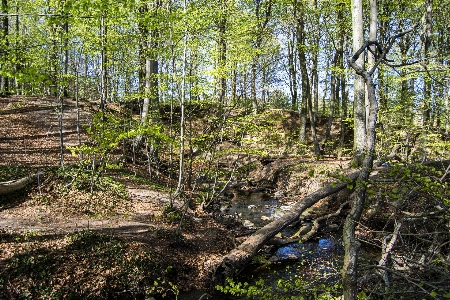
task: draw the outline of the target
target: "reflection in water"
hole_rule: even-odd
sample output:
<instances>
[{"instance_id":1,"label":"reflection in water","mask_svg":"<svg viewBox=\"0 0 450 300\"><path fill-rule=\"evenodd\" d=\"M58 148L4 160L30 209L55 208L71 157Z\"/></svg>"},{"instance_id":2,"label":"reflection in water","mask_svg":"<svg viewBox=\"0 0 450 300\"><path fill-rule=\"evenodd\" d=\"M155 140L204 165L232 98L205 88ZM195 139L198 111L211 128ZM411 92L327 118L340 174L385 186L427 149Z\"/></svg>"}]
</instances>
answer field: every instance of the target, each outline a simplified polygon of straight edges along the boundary
<instances>
[{"instance_id":1,"label":"reflection in water","mask_svg":"<svg viewBox=\"0 0 450 300\"><path fill-rule=\"evenodd\" d=\"M266 264L260 265L250 265L242 272L239 281L253 284L260 279L264 279L267 284L272 285L276 284L279 279L289 280L301 278L312 287L322 284L333 284L340 281L340 270L342 266L343 256L342 246L332 237L324 237L316 241L305 243L295 243L284 245L278 248Z\"/></svg>"},{"instance_id":2,"label":"reflection in water","mask_svg":"<svg viewBox=\"0 0 450 300\"><path fill-rule=\"evenodd\" d=\"M280 217L288 210L288 206L283 206L284 210L280 208L280 205L277 199L272 198L269 194L261 192L251 193L247 195L243 195L237 194L235 198L231 201L229 205L222 207L222 211L228 215L238 216L240 221L242 222L250 228L259 228L264 226L274 220Z\"/></svg>"}]
</instances>

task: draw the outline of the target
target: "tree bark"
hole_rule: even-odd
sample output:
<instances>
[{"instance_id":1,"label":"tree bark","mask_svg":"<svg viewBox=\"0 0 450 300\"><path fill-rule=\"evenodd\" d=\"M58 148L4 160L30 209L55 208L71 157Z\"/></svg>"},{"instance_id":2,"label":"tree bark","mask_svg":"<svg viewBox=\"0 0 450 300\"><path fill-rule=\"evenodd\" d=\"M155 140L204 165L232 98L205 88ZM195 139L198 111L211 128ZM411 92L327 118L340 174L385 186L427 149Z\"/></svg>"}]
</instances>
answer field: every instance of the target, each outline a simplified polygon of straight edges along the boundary
<instances>
[{"instance_id":1,"label":"tree bark","mask_svg":"<svg viewBox=\"0 0 450 300\"><path fill-rule=\"evenodd\" d=\"M300 127L299 140L302 144L306 142L306 118L308 106L308 99L310 96L310 89L309 80L306 63L306 58L305 51L303 45L305 45L304 20L304 13L301 11L299 11L299 15L296 20L297 54L298 56L301 75L301 92L302 90L301 102L299 106L300 122ZM300 7L303 5L302 0L296 1L296 5Z\"/></svg>"},{"instance_id":2,"label":"tree bark","mask_svg":"<svg viewBox=\"0 0 450 300\"><path fill-rule=\"evenodd\" d=\"M2 55L7 55L8 53L9 39L9 18L7 15L3 16L2 25L2 37L5 41L5 43L6 49L3 49L4 54ZM2 92L6 95L8 95L10 91L9 90L9 78L6 76L4 76L2 81ZM3 14L8 14L8 1L6 0L2 0L1 6L1 10Z\"/></svg>"},{"instance_id":3,"label":"tree bark","mask_svg":"<svg viewBox=\"0 0 450 300\"><path fill-rule=\"evenodd\" d=\"M243 268L246 264L250 262L254 255L275 235L290 224L297 220L303 212L321 199L343 189L347 186L348 182L341 182L324 187L309 195L300 200L296 205L294 205L291 211L280 218L270 223L257 231L251 236L246 241L222 258L215 271L212 280L214 284L223 284L227 278L233 275L235 270ZM354 181L358 176L359 172L356 172L348 175L349 180Z\"/></svg>"},{"instance_id":4,"label":"tree bark","mask_svg":"<svg viewBox=\"0 0 450 300\"><path fill-rule=\"evenodd\" d=\"M353 165L357 166L361 166L363 162L363 155L366 137L365 96L365 87L364 78L355 72L354 79L354 150ZM363 27L363 13L362 0L352 0L352 16L353 38L353 50L355 54L360 49L364 42ZM359 66L363 66L364 62L364 56L360 56L356 62Z\"/></svg>"},{"instance_id":5,"label":"tree bark","mask_svg":"<svg viewBox=\"0 0 450 300\"><path fill-rule=\"evenodd\" d=\"M432 93L432 80L429 76L429 73L424 77L423 96L424 94L423 115L423 124L422 149L422 160L425 161L427 160L427 144L428 136L427 132L432 124L431 120L432 118L431 113L431 109L433 104ZM427 0L426 9L423 20L424 20L424 31L422 39L422 43L424 59L424 64L426 68L428 66L429 60L428 56L431 49L432 41L432 10L433 0Z\"/></svg>"},{"instance_id":6,"label":"tree bark","mask_svg":"<svg viewBox=\"0 0 450 300\"><path fill-rule=\"evenodd\" d=\"M149 12L148 4L143 4L139 10L141 16L144 20L139 23L139 29L143 39L140 46L142 58L141 59L141 79L140 88L143 95L143 104L141 114L141 124L143 127L147 127L150 117L152 123L157 123L159 118L158 116L159 108L159 82L158 78L159 68L159 63L157 55L155 52L158 45L157 39L158 37L158 29L149 30L149 25L145 23L146 16ZM151 145L151 149L150 153L153 161L158 161L158 147L154 141ZM157 17L158 10L161 4L159 0L155 0L151 12L153 17ZM136 136L135 147L139 149L144 145L144 135Z\"/></svg>"},{"instance_id":7,"label":"tree bark","mask_svg":"<svg viewBox=\"0 0 450 300\"><path fill-rule=\"evenodd\" d=\"M184 164L185 156L184 158L185 144L185 111L186 89L186 80L187 58L187 50L188 34L187 22L188 21L184 20L184 24L185 28L184 31L183 46L182 77L181 87L180 108L181 113L180 120L180 146L179 167L179 171L178 182L175 194L180 195L183 190L184 172ZM187 0L184 0L183 7L184 16L187 9Z\"/></svg>"},{"instance_id":8,"label":"tree bark","mask_svg":"<svg viewBox=\"0 0 450 300\"><path fill-rule=\"evenodd\" d=\"M357 260L360 243L356 240L355 228L360 219L364 206L366 195L366 187L370 172L373 166L373 158L376 138L375 133L375 127L378 108L375 93L375 86L373 82L372 75L365 71L362 67L358 66L355 62L351 62L351 66L359 74L364 76L368 89L368 93L370 104L370 110L365 150L363 166L358 176L356 194L355 198L353 201L351 210L345 221L343 232L344 248L345 252L344 261L344 265L342 271L344 300L350 300L357 299Z\"/></svg>"},{"instance_id":9,"label":"tree bark","mask_svg":"<svg viewBox=\"0 0 450 300\"><path fill-rule=\"evenodd\" d=\"M289 67L288 65L289 77L289 82L291 98L291 107L294 111L298 109L297 100L298 102L297 81L297 73L296 66L294 61L295 45L295 34L293 31L292 36L292 41L289 37L289 40L287 44L288 57L288 61ZM288 31L289 35L291 33L291 29L289 27ZM295 9L294 11L294 16L295 14Z\"/></svg>"},{"instance_id":10,"label":"tree bark","mask_svg":"<svg viewBox=\"0 0 450 300\"><path fill-rule=\"evenodd\" d=\"M103 12L101 18L100 30L101 48L101 97L100 108L103 114L106 105L107 93L107 85L106 81L107 75L107 65L106 42L106 33L105 16L105 12Z\"/></svg>"},{"instance_id":11,"label":"tree bark","mask_svg":"<svg viewBox=\"0 0 450 300\"><path fill-rule=\"evenodd\" d=\"M330 94L330 114L328 120L324 137L322 141L322 144L326 144L330 136L333 120L334 118L335 104L338 99L339 88L337 87L340 83L340 82L337 75L335 70L334 69L331 71ZM340 54L338 50L334 55L333 62L333 68L337 68L339 61Z\"/></svg>"},{"instance_id":12,"label":"tree bark","mask_svg":"<svg viewBox=\"0 0 450 300\"><path fill-rule=\"evenodd\" d=\"M364 65L360 66L357 62L360 56L364 55L364 51L375 42L371 41L366 42L355 53L348 62L358 75L363 77L367 86L369 103L370 103L369 117L367 127L366 143L364 151L364 160L362 168L357 179L355 197L353 201L351 210L345 221L343 232L344 248L345 252L344 263L342 270L343 284L343 295L345 300L350 300L357 299L357 270L358 272L357 258L360 245L356 238L355 230L356 226L360 219L364 206L366 196L367 184L370 172L372 170L376 137L375 127L377 118L378 106L373 79L373 75L379 64L384 60L386 55L390 50L397 39L412 31L414 28L396 35L392 38L369 71L365 70Z\"/></svg>"},{"instance_id":13,"label":"tree bark","mask_svg":"<svg viewBox=\"0 0 450 300\"><path fill-rule=\"evenodd\" d=\"M226 14L227 4L226 0L220 2L221 6L221 10L218 22L217 23L219 34L217 43L218 49L218 64L219 74L218 78L219 86L219 105L220 109L219 111L219 115L222 114L223 107L227 104L225 102L227 86L226 73L227 46L226 36L227 22L227 18Z\"/></svg>"}]
</instances>

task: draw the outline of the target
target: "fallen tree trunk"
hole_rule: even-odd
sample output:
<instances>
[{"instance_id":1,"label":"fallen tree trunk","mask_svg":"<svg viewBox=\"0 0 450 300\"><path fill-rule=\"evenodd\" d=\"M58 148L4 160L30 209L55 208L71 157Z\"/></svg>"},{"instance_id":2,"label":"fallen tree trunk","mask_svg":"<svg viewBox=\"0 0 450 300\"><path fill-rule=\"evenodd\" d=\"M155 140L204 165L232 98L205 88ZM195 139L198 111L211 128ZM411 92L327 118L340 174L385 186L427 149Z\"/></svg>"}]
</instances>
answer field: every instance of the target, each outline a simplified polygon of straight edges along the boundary
<instances>
[{"instance_id":1,"label":"fallen tree trunk","mask_svg":"<svg viewBox=\"0 0 450 300\"><path fill-rule=\"evenodd\" d=\"M36 180L38 176L38 174L34 174L29 176L20 179L6 182L0 182L0 195L4 195L11 194L24 188L29 184Z\"/></svg>"},{"instance_id":2,"label":"fallen tree trunk","mask_svg":"<svg viewBox=\"0 0 450 300\"><path fill-rule=\"evenodd\" d=\"M304 211L322 199L343 189L348 186L348 182L340 182L324 187L309 195L303 198L287 213L280 218L270 223L258 230L239 246L223 257L221 261L216 268L214 273L212 276L212 281L214 285L218 284L220 285L224 283L226 279L234 274L234 271L242 268L252 260L252 259L263 246L274 236L290 224L296 221ZM358 178L359 172L355 172L347 176L349 180L354 181Z\"/></svg>"}]
</instances>

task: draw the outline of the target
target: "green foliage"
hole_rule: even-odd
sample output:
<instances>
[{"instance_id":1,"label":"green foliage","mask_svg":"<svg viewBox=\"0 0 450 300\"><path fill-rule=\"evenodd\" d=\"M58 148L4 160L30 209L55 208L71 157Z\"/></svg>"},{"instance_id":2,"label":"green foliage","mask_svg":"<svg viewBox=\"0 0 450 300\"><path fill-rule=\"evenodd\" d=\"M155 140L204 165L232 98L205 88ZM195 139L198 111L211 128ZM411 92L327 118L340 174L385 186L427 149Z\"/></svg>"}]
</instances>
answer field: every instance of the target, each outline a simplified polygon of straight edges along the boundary
<instances>
[{"instance_id":1,"label":"green foliage","mask_svg":"<svg viewBox=\"0 0 450 300\"><path fill-rule=\"evenodd\" d=\"M288 279L278 279L276 283L269 283L262 279L257 280L253 285L246 282L235 282L232 278L227 278L225 286L216 286L216 289L222 293L231 295L237 297L244 297L244 299L272 300L292 300L315 299L340 299L340 285L327 285L323 284L313 287L306 279L302 279L298 276L294 276L294 278Z\"/></svg>"},{"instance_id":2,"label":"green foliage","mask_svg":"<svg viewBox=\"0 0 450 300\"><path fill-rule=\"evenodd\" d=\"M389 168L389 176L396 179L403 184L391 188L384 193L392 199L402 199L406 193L407 194L413 191L419 195L418 200L429 204L432 203L441 203L448 207L450 204L450 193L448 180L441 182L440 178L443 174L442 168L439 170L432 166L426 166L421 164L409 165L396 164L391 168Z\"/></svg>"},{"instance_id":3,"label":"green foliage","mask_svg":"<svg viewBox=\"0 0 450 300\"><path fill-rule=\"evenodd\" d=\"M179 223L182 217L182 213L179 209L172 205L169 204L163 207L163 217L167 222L176 224Z\"/></svg>"}]
</instances>

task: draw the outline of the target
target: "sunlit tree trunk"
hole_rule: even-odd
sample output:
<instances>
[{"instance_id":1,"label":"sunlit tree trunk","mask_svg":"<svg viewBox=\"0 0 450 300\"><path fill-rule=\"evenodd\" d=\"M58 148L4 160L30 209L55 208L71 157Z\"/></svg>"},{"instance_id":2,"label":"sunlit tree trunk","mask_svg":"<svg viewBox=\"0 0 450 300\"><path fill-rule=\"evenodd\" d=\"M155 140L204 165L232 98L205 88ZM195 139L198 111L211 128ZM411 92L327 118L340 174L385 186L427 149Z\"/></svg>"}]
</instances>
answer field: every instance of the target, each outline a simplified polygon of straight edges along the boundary
<instances>
[{"instance_id":1,"label":"sunlit tree trunk","mask_svg":"<svg viewBox=\"0 0 450 300\"><path fill-rule=\"evenodd\" d=\"M181 87L180 108L181 113L180 120L180 145L179 168L179 172L177 188L175 194L178 195L182 192L183 188L184 174L184 168L185 136L185 111L186 89L186 81L187 59L187 52L188 32L186 20L184 22L185 29L184 32L183 44L182 77ZM185 16L187 8L187 0L184 0L183 11Z\"/></svg>"},{"instance_id":2,"label":"sunlit tree trunk","mask_svg":"<svg viewBox=\"0 0 450 300\"><path fill-rule=\"evenodd\" d=\"M365 75L365 81L368 87L369 101L370 107L368 129L366 138L365 153L362 168L358 177L354 200L352 202L352 206L344 224L343 233L344 249L345 253L344 258L344 264L342 269L343 291L344 300L353 300L357 299L358 263L358 255L360 244L356 238L355 229L361 217L364 206L366 195L366 185L373 165L373 161L376 137L375 134L375 127L378 109L375 91L375 86L373 82L372 74L370 74L353 61L351 66L361 75Z\"/></svg>"},{"instance_id":3,"label":"sunlit tree trunk","mask_svg":"<svg viewBox=\"0 0 450 300\"><path fill-rule=\"evenodd\" d=\"M377 0L369 0L370 7L369 22L369 41L377 41ZM368 68L371 68L375 62L375 54L377 50L375 45L369 46L370 51L368 51L367 56ZM368 93L365 93L365 122L367 127L368 122L370 105L369 104Z\"/></svg>"},{"instance_id":4,"label":"sunlit tree trunk","mask_svg":"<svg viewBox=\"0 0 450 300\"><path fill-rule=\"evenodd\" d=\"M366 132L366 123L365 92L365 83L363 77L355 73L354 78L354 150L353 165L358 166L362 165L364 152ZM362 0L351 0L352 10L352 17L353 39L353 52L355 52L362 46L364 41L363 26L363 13ZM358 65L363 66L364 62L364 56L360 56L356 62Z\"/></svg>"},{"instance_id":5,"label":"sunlit tree trunk","mask_svg":"<svg viewBox=\"0 0 450 300\"><path fill-rule=\"evenodd\" d=\"M159 120L159 65L158 56L156 52L158 45L158 30L154 28L150 29L148 24L145 24L147 16L150 12L153 17L159 17L156 15L161 4L158 0L152 3L151 13L147 4L143 4L140 8L140 14L141 20L139 26L139 30L142 38L141 47L141 76L140 90L143 97L143 102L141 114L141 126L147 127L150 119L152 123L157 123ZM153 141L150 146L150 150L151 160L158 162L158 151L157 142ZM144 135L137 135L135 145L139 149L143 144L145 139Z\"/></svg>"}]
</instances>

